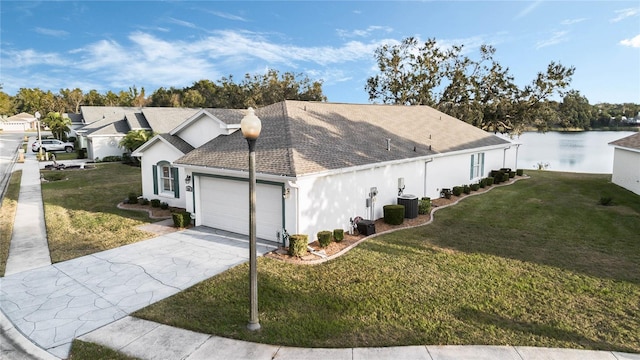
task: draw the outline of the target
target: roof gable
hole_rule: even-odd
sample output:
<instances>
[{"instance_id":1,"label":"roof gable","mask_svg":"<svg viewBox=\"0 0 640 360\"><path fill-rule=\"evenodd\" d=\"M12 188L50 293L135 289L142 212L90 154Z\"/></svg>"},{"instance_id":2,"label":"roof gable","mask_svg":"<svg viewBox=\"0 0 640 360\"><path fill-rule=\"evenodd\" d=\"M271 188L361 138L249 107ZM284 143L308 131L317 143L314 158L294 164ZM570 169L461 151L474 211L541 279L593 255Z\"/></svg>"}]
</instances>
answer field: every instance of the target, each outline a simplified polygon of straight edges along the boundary
<instances>
[{"instance_id":1,"label":"roof gable","mask_svg":"<svg viewBox=\"0 0 640 360\"><path fill-rule=\"evenodd\" d=\"M188 128L202 119L207 118L213 120L222 129L230 130L231 129L239 129L239 124L244 115L245 110L227 109L201 109L168 132L172 135L176 135ZM228 131L230 134L232 131Z\"/></svg>"},{"instance_id":2,"label":"roof gable","mask_svg":"<svg viewBox=\"0 0 640 360\"><path fill-rule=\"evenodd\" d=\"M293 176L337 169L426 156L434 154L509 144L508 140L501 138L426 106L366 105L295 101L286 101L257 109L256 114L262 121L262 132L257 142L256 155L258 172L289 176ZM245 140L238 133L228 136L221 136L192 151L175 162L180 164L241 170L246 170L248 161Z\"/></svg>"},{"instance_id":3,"label":"roof gable","mask_svg":"<svg viewBox=\"0 0 640 360\"><path fill-rule=\"evenodd\" d=\"M195 149L189 144L185 141L177 136L171 135L165 133L157 135L142 145L132 153L132 156L143 156L144 151L154 145L155 143L160 142L164 143L180 152L180 153L185 154Z\"/></svg>"}]
</instances>

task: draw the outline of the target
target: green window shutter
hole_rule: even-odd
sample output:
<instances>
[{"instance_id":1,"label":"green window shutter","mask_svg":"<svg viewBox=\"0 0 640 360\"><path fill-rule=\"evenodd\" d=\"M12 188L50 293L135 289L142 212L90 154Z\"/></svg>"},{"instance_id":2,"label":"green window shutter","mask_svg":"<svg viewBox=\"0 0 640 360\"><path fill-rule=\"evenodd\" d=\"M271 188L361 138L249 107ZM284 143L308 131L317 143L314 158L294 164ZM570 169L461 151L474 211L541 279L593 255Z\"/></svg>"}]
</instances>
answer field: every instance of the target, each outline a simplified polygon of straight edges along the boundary
<instances>
[{"instance_id":1,"label":"green window shutter","mask_svg":"<svg viewBox=\"0 0 640 360\"><path fill-rule=\"evenodd\" d=\"M180 194L179 189L179 173L178 168L171 168L172 175L173 181L174 196L175 198L179 198Z\"/></svg>"},{"instance_id":2,"label":"green window shutter","mask_svg":"<svg viewBox=\"0 0 640 360\"><path fill-rule=\"evenodd\" d=\"M158 193L158 174L157 167L156 165L152 165L153 184L153 193L157 195Z\"/></svg>"},{"instance_id":3,"label":"green window shutter","mask_svg":"<svg viewBox=\"0 0 640 360\"><path fill-rule=\"evenodd\" d=\"M474 175L474 154L471 155L470 173L470 179L473 179Z\"/></svg>"},{"instance_id":4,"label":"green window shutter","mask_svg":"<svg viewBox=\"0 0 640 360\"><path fill-rule=\"evenodd\" d=\"M481 153L481 164L480 162L481 169L480 176L483 177L484 175L484 167L485 153Z\"/></svg>"}]
</instances>

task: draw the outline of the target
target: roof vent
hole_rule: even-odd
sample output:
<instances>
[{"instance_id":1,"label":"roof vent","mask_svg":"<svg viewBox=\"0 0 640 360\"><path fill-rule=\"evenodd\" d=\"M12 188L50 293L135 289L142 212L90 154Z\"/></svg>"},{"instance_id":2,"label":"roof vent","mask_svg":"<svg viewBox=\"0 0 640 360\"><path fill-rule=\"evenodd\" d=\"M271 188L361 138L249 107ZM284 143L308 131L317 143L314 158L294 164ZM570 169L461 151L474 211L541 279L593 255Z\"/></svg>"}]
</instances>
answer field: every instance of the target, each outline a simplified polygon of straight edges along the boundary
<instances>
[{"instance_id":1,"label":"roof vent","mask_svg":"<svg viewBox=\"0 0 640 360\"><path fill-rule=\"evenodd\" d=\"M387 145L387 151L390 151L391 147L391 139L389 138L386 139Z\"/></svg>"}]
</instances>

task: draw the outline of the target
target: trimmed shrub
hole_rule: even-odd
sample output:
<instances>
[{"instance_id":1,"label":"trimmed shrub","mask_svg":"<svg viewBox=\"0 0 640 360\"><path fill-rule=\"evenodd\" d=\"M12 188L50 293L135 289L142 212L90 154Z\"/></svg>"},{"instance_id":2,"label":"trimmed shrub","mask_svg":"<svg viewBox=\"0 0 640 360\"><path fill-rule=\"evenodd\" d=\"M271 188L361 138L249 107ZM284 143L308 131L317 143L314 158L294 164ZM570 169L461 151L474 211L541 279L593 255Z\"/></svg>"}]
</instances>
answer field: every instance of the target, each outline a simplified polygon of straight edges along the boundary
<instances>
[{"instance_id":1,"label":"trimmed shrub","mask_svg":"<svg viewBox=\"0 0 640 360\"><path fill-rule=\"evenodd\" d=\"M332 232L330 231L321 231L317 233L317 235L318 241L321 247L324 248L328 246L331 243L332 239Z\"/></svg>"},{"instance_id":2,"label":"trimmed shrub","mask_svg":"<svg viewBox=\"0 0 640 360\"><path fill-rule=\"evenodd\" d=\"M127 203L130 204L137 204L138 202L138 196L136 193L132 192L131 191L128 195Z\"/></svg>"},{"instance_id":3,"label":"trimmed shrub","mask_svg":"<svg viewBox=\"0 0 640 360\"><path fill-rule=\"evenodd\" d=\"M494 184L494 177L489 177L485 178L486 182L485 180L486 186L490 186Z\"/></svg>"},{"instance_id":4,"label":"trimmed shrub","mask_svg":"<svg viewBox=\"0 0 640 360\"><path fill-rule=\"evenodd\" d=\"M122 161L122 157L118 156L106 156L100 161L103 162L120 162Z\"/></svg>"},{"instance_id":5,"label":"trimmed shrub","mask_svg":"<svg viewBox=\"0 0 640 360\"><path fill-rule=\"evenodd\" d=\"M291 256L302 257L307 253L308 235L300 234L294 234L289 236L289 245L288 254Z\"/></svg>"},{"instance_id":6,"label":"trimmed shrub","mask_svg":"<svg viewBox=\"0 0 640 360\"><path fill-rule=\"evenodd\" d=\"M510 175L510 173L502 173L502 182L505 182L509 181Z\"/></svg>"},{"instance_id":7,"label":"trimmed shrub","mask_svg":"<svg viewBox=\"0 0 640 360\"><path fill-rule=\"evenodd\" d=\"M42 175L45 180L50 181L59 181L65 179L66 175L64 172L43 172Z\"/></svg>"},{"instance_id":8,"label":"trimmed shrub","mask_svg":"<svg viewBox=\"0 0 640 360\"><path fill-rule=\"evenodd\" d=\"M524 172L524 170L522 169L517 169L516 172L517 176L523 176Z\"/></svg>"},{"instance_id":9,"label":"trimmed shrub","mask_svg":"<svg viewBox=\"0 0 640 360\"><path fill-rule=\"evenodd\" d=\"M480 188L481 187L479 183L475 183L470 185L469 186L472 191L478 191Z\"/></svg>"},{"instance_id":10,"label":"trimmed shrub","mask_svg":"<svg viewBox=\"0 0 640 360\"><path fill-rule=\"evenodd\" d=\"M333 237L336 242L340 242L344 240L344 230L342 229L334 229L333 232Z\"/></svg>"},{"instance_id":11,"label":"trimmed shrub","mask_svg":"<svg viewBox=\"0 0 640 360\"><path fill-rule=\"evenodd\" d=\"M189 225L190 225L191 221L190 213L185 211L181 211L183 212L178 212L172 213L172 217L174 225L177 228L184 228Z\"/></svg>"},{"instance_id":12,"label":"trimmed shrub","mask_svg":"<svg viewBox=\"0 0 640 360\"><path fill-rule=\"evenodd\" d=\"M514 171L509 171L508 174L509 178L514 178L516 174L516 172Z\"/></svg>"},{"instance_id":13,"label":"trimmed shrub","mask_svg":"<svg viewBox=\"0 0 640 360\"><path fill-rule=\"evenodd\" d=\"M168 209L169 208L169 204L165 202L161 202L160 204L160 208L164 210Z\"/></svg>"},{"instance_id":14,"label":"trimmed shrub","mask_svg":"<svg viewBox=\"0 0 640 360\"><path fill-rule=\"evenodd\" d=\"M161 203L159 199L151 199L150 202L151 206L155 208L156 208L160 207L160 203Z\"/></svg>"},{"instance_id":15,"label":"trimmed shrub","mask_svg":"<svg viewBox=\"0 0 640 360\"><path fill-rule=\"evenodd\" d=\"M486 182L487 182L486 178L482 178L484 179L481 179L479 183L478 182L479 188L485 188L486 186Z\"/></svg>"},{"instance_id":16,"label":"trimmed shrub","mask_svg":"<svg viewBox=\"0 0 640 360\"><path fill-rule=\"evenodd\" d=\"M462 194L463 190L464 189L460 186L454 186L452 190L453 195L456 196L460 196Z\"/></svg>"},{"instance_id":17,"label":"trimmed shrub","mask_svg":"<svg viewBox=\"0 0 640 360\"><path fill-rule=\"evenodd\" d=\"M141 198L140 200L139 198L139 203L142 205L147 205L149 204L149 200L145 198Z\"/></svg>"},{"instance_id":18,"label":"trimmed shrub","mask_svg":"<svg viewBox=\"0 0 640 360\"><path fill-rule=\"evenodd\" d=\"M425 214L429 214L431 210L431 199L428 197L424 197L419 200L418 207L418 213L423 215Z\"/></svg>"},{"instance_id":19,"label":"trimmed shrub","mask_svg":"<svg viewBox=\"0 0 640 360\"><path fill-rule=\"evenodd\" d=\"M405 214L405 210L404 205L384 205L383 208L384 218L384 222L391 225L399 225L403 223Z\"/></svg>"},{"instance_id":20,"label":"trimmed shrub","mask_svg":"<svg viewBox=\"0 0 640 360\"><path fill-rule=\"evenodd\" d=\"M471 190L470 186L468 185L464 185L463 188L463 192L466 194L470 194Z\"/></svg>"}]
</instances>

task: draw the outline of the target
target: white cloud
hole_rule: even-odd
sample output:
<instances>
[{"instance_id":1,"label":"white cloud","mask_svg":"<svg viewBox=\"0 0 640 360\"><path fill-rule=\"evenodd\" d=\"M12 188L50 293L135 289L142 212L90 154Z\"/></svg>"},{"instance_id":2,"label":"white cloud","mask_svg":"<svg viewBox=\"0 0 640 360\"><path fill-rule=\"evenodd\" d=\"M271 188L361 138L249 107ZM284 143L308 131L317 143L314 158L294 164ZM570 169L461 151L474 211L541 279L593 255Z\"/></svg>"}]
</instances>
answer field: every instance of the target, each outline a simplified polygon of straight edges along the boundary
<instances>
[{"instance_id":1,"label":"white cloud","mask_svg":"<svg viewBox=\"0 0 640 360\"><path fill-rule=\"evenodd\" d=\"M538 7L542 2L543 1L540 0L533 2L530 4L515 16L515 19L519 19L526 16Z\"/></svg>"},{"instance_id":2,"label":"white cloud","mask_svg":"<svg viewBox=\"0 0 640 360\"><path fill-rule=\"evenodd\" d=\"M620 44L624 46L626 46L634 48L640 48L640 34L630 39L624 39L620 41Z\"/></svg>"},{"instance_id":3,"label":"white cloud","mask_svg":"<svg viewBox=\"0 0 640 360\"><path fill-rule=\"evenodd\" d=\"M46 28L36 27L35 30L38 33L49 36L58 37L65 37L69 35L69 32L62 30L48 29Z\"/></svg>"},{"instance_id":4,"label":"white cloud","mask_svg":"<svg viewBox=\"0 0 640 360\"><path fill-rule=\"evenodd\" d=\"M627 9L623 9L615 11L617 15L616 17L611 19L610 21L613 22L618 22L630 17L636 16L640 14L640 8L625 8Z\"/></svg>"},{"instance_id":5,"label":"white cloud","mask_svg":"<svg viewBox=\"0 0 640 360\"><path fill-rule=\"evenodd\" d=\"M582 22L588 19L584 18L578 18L576 19L566 19L561 22L561 25L571 25Z\"/></svg>"},{"instance_id":6,"label":"white cloud","mask_svg":"<svg viewBox=\"0 0 640 360\"><path fill-rule=\"evenodd\" d=\"M32 49L27 49L18 51L14 50L10 50L2 51L2 66L8 68L21 68L40 65L59 66L64 66L69 65L68 61L58 53L39 53Z\"/></svg>"},{"instance_id":7,"label":"white cloud","mask_svg":"<svg viewBox=\"0 0 640 360\"><path fill-rule=\"evenodd\" d=\"M557 31L553 33L554 34L550 38L538 41L536 44L536 49L538 49L549 46L556 45L560 43L565 42L568 40L567 34L570 32L566 31Z\"/></svg>"},{"instance_id":8,"label":"white cloud","mask_svg":"<svg viewBox=\"0 0 640 360\"><path fill-rule=\"evenodd\" d=\"M198 27L194 24L190 22L174 18L171 17L168 19L170 23L173 23L182 26L194 29Z\"/></svg>"},{"instance_id":9,"label":"white cloud","mask_svg":"<svg viewBox=\"0 0 640 360\"><path fill-rule=\"evenodd\" d=\"M243 17L227 13L215 11L207 11L207 12L212 14L221 18L228 19L228 20L241 21L245 22L248 20L244 18Z\"/></svg>"},{"instance_id":10,"label":"white cloud","mask_svg":"<svg viewBox=\"0 0 640 360\"><path fill-rule=\"evenodd\" d=\"M365 29L356 29L351 31L342 29L337 29L338 36L345 38L362 37L366 37L370 36L374 32L379 32L390 33L394 30L390 27L386 26L377 26L373 25L375 26L370 26Z\"/></svg>"}]
</instances>

